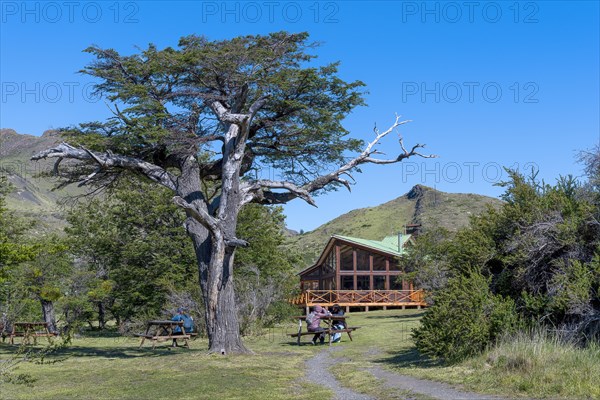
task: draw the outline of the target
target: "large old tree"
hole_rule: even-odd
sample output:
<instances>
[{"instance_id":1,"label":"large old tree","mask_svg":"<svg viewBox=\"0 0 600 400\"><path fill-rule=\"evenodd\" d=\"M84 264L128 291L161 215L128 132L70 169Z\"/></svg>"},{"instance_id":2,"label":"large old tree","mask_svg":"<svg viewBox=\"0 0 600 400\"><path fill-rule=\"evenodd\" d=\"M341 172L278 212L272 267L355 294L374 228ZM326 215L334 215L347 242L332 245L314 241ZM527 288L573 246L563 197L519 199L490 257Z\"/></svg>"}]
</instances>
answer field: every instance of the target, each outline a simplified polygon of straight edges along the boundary
<instances>
[{"instance_id":1,"label":"large old tree","mask_svg":"<svg viewBox=\"0 0 600 400\"><path fill-rule=\"evenodd\" d=\"M114 50L91 47L86 50L97 58L83 72L100 79L95 89L112 103L114 116L106 122L86 123L75 129L66 130L67 142L37 154L32 159L57 158L55 171L62 159L75 159L83 162L60 170L72 181L105 186L128 170L142 175L173 191L173 201L188 213L185 228L194 245L198 264L202 293L206 306L206 322L211 352L246 352L239 333L238 319L235 311L232 267L236 247L248 245L242 238L236 238L237 214L246 203L282 204L298 197L314 206L313 194L343 185L349 187L350 173L363 163L392 164L418 154L418 144L407 150L400 139L399 154L389 159L380 159L375 148L379 141L404 122L397 117L391 127L383 132L376 130L372 141L363 145L362 141L350 138L341 122L355 107L363 104L363 82L346 82L338 76L337 65L309 66L314 57L308 52L316 46L308 42L308 35L281 32L263 36L249 36L214 42L198 36L182 37L178 49L168 48L161 50L152 45L138 54L124 56Z\"/></svg>"}]
</instances>

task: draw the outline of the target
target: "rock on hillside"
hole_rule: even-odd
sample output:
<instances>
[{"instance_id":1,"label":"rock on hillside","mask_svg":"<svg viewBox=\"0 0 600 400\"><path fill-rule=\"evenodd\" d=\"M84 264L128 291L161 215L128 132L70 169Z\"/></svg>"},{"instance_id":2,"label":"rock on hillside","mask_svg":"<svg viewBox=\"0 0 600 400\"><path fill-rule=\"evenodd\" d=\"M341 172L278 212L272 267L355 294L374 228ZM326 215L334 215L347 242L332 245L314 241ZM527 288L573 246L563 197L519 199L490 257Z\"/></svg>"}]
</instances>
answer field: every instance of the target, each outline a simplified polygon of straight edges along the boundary
<instances>
[{"instance_id":1,"label":"rock on hillside","mask_svg":"<svg viewBox=\"0 0 600 400\"><path fill-rule=\"evenodd\" d=\"M409 192L402 196L378 206L354 210L328 222L313 231L294 237L290 239L290 246L304 255L305 266L310 265L320 253L326 243L333 234L358 237L375 240L380 240L387 236L402 232L407 224L422 224L422 230L426 230L441 227L454 231L468 224L470 216L480 214L489 206L496 207L500 205L502 201L490 197L473 194L445 193L423 185L416 185Z\"/></svg>"}]
</instances>

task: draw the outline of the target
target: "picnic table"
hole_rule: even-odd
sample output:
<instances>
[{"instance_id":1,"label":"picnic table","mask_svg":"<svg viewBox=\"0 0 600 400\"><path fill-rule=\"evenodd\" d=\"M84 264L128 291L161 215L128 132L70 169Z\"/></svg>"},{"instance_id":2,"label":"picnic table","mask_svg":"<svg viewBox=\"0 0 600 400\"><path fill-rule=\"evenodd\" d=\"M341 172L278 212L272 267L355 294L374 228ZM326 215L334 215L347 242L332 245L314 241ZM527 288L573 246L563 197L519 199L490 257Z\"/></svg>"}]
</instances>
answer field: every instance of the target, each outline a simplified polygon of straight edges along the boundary
<instances>
[{"instance_id":1,"label":"picnic table","mask_svg":"<svg viewBox=\"0 0 600 400\"><path fill-rule=\"evenodd\" d=\"M361 327L348 327L345 322L348 317L344 316L337 316L331 315L329 316L321 317L321 321L325 323L327 327L325 327L324 333L328 335L329 339L328 343L330 347L333 339L333 335L337 333L346 333L352 342L353 339L351 333ZM288 334L293 337L297 337L297 344L300 345L301 337L305 335L312 335L314 336L317 332L308 331L308 329L303 332L302 329L304 323L306 319L306 316L295 316L291 318L298 319L298 329L297 333ZM342 321L345 328L341 329L334 329L333 324L337 321Z\"/></svg>"},{"instance_id":2,"label":"picnic table","mask_svg":"<svg viewBox=\"0 0 600 400\"><path fill-rule=\"evenodd\" d=\"M15 322L12 326L12 330L8 336L11 344L14 344L14 337L23 337L23 343L28 343L30 338L33 338L35 345L37 342L37 337L47 337L49 342L52 343L51 338L57 336L57 333L53 333L49 331L47 322Z\"/></svg>"},{"instance_id":3,"label":"picnic table","mask_svg":"<svg viewBox=\"0 0 600 400\"><path fill-rule=\"evenodd\" d=\"M146 339L152 340L152 348L155 349L156 342L176 339L180 339L184 340L184 345L189 348L188 340L191 338L191 333L185 332L184 323L183 321L163 320L152 320L147 322L147 327L145 333L141 334L137 334L134 336L142 337L141 342L139 347L142 347ZM180 328L179 333L173 333L176 327Z\"/></svg>"}]
</instances>

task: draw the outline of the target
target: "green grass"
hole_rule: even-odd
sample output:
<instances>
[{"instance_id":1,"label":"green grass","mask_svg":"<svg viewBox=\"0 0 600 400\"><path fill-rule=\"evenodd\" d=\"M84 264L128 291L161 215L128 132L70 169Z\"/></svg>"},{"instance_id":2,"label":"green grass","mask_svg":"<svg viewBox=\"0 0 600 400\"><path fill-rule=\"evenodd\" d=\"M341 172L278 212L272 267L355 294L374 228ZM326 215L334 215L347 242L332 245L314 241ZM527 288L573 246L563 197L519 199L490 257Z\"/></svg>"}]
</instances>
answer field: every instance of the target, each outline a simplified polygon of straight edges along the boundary
<instances>
[{"instance_id":1,"label":"green grass","mask_svg":"<svg viewBox=\"0 0 600 400\"><path fill-rule=\"evenodd\" d=\"M256 354L249 356L206 355L207 342L203 339L192 340L190 349L179 348L170 349L165 342L152 351L150 346L138 349L139 339L117 337L90 337L74 339L73 345L56 356L67 356L66 360L55 364L41 365L22 362L14 373L26 373L36 380L31 389L22 385L1 384L0 399L70 399L75 398L122 399L157 398L202 399L272 399L289 398L300 399L330 399L333 394L330 390L307 383L304 379L304 362L319 352L327 350L327 346L295 345L295 341L285 334L295 332L296 324L291 320L289 325L271 330L268 334L258 338L246 338L245 342ZM342 384L383 399L405 398L404 394L382 389L374 377L367 372L361 372L361 368L370 360L380 357L380 340L385 337L384 346L391 352L410 344L409 339L410 327L417 323L418 315L415 311L396 311L353 313L350 318L351 324L365 327L354 333L352 342L344 335L341 354L334 355L351 358L342 365L334 367L332 372L340 375ZM18 347L0 343L0 360L9 358ZM304 344L310 339L305 337Z\"/></svg>"},{"instance_id":2,"label":"green grass","mask_svg":"<svg viewBox=\"0 0 600 400\"><path fill-rule=\"evenodd\" d=\"M385 362L399 373L448 383L461 385L463 390L504 396L512 398L526 397L559 399L583 399L600 398L600 347L596 343L584 349L537 332L521 334L507 338L483 354L455 365L448 366L421 356L415 348L409 345L401 349Z\"/></svg>"},{"instance_id":3,"label":"green grass","mask_svg":"<svg viewBox=\"0 0 600 400\"><path fill-rule=\"evenodd\" d=\"M291 320L288 325L271 330L264 336L245 339L246 344L256 355L236 356L206 355L207 342L203 339L192 340L190 349L179 348L171 349L165 342L152 351L150 346L139 349L137 339L106 335L74 339L73 344L57 356L67 356L65 361L44 365L21 363L14 372L30 374L35 380L33 387L11 384L0 384L0 399L125 399L166 398L191 399L330 399L334 395L330 390L305 382L304 362L321 351L327 351L327 346L297 345L287 334L295 331L297 325ZM349 325L362 327L353 334L354 341L350 342L345 334L332 355L336 361L330 370L342 385L379 399L426 399L416 394L387 388L368 371L370 367L377 366L409 375L457 384L466 390L515 397L570 398L599 398L600 352L599 347L583 350L540 337L521 336L504 342L485 354L454 366L444 366L420 356L413 346L410 332L419 322L422 312L417 310L389 310L350 314ZM0 364L16 351L17 347L0 343ZM310 337L305 336L302 343L308 343Z\"/></svg>"},{"instance_id":4,"label":"green grass","mask_svg":"<svg viewBox=\"0 0 600 400\"><path fill-rule=\"evenodd\" d=\"M153 350L149 347L138 349L139 340L126 338L97 338L75 339L73 345L58 355L69 357L61 362L45 365L22 363L15 372L29 374L36 380L32 389L21 385L1 384L0 399L73 399L77 398L118 399L172 398L183 399L276 399L288 397L299 399L312 398L305 388L307 384L302 381L304 360L318 350L307 346L293 348L283 341L275 342L266 337L259 340L252 340L248 343L257 353L252 356L224 356L206 354L207 342L201 339L192 342L191 349L167 347L166 342ZM320 398L330 398L331 392L315 385L308 385L312 393ZM0 358L6 357L17 347L4 345L0 349Z\"/></svg>"},{"instance_id":5,"label":"green grass","mask_svg":"<svg viewBox=\"0 0 600 400\"><path fill-rule=\"evenodd\" d=\"M456 366L443 368L410 368L410 373L448 382L461 382L469 389L483 392L518 395L539 398L576 398L581 399L600 398L600 346L594 344L584 349L539 333L532 334L522 334L506 339L480 356L468 360ZM401 372L408 372L405 367Z\"/></svg>"},{"instance_id":6,"label":"green grass","mask_svg":"<svg viewBox=\"0 0 600 400\"><path fill-rule=\"evenodd\" d=\"M502 382L502 386L510 390L532 393L539 397L564 398L568 397L591 398L600 398L600 347L597 343L585 348L581 348L569 343L562 343L554 338L535 333L531 335L521 335L508 339L481 357L471 361L469 365L473 368L485 368L488 372L479 378L481 387L492 385L489 377L494 376Z\"/></svg>"}]
</instances>

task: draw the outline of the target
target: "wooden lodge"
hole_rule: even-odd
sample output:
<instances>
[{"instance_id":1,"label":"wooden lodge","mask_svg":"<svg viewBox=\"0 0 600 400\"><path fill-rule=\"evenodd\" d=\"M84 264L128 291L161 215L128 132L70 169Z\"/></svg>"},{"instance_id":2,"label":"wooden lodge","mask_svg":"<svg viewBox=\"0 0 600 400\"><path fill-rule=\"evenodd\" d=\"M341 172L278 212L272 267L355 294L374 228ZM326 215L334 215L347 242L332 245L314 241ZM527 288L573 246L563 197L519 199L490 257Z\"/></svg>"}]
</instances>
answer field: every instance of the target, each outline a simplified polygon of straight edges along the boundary
<instances>
[{"instance_id":1,"label":"wooden lodge","mask_svg":"<svg viewBox=\"0 0 600 400\"><path fill-rule=\"evenodd\" d=\"M402 273L398 260L413 240L411 234L400 234L396 236L390 236L379 241L336 235L332 236L316 263L312 266L300 272L301 294L291 302L307 309L316 304L327 306L338 304L348 311L350 307L360 307L368 311L370 307L380 307L384 309L391 307L418 307L425 306L423 291L414 287L412 281L401 279Z\"/></svg>"}]
</instances>

